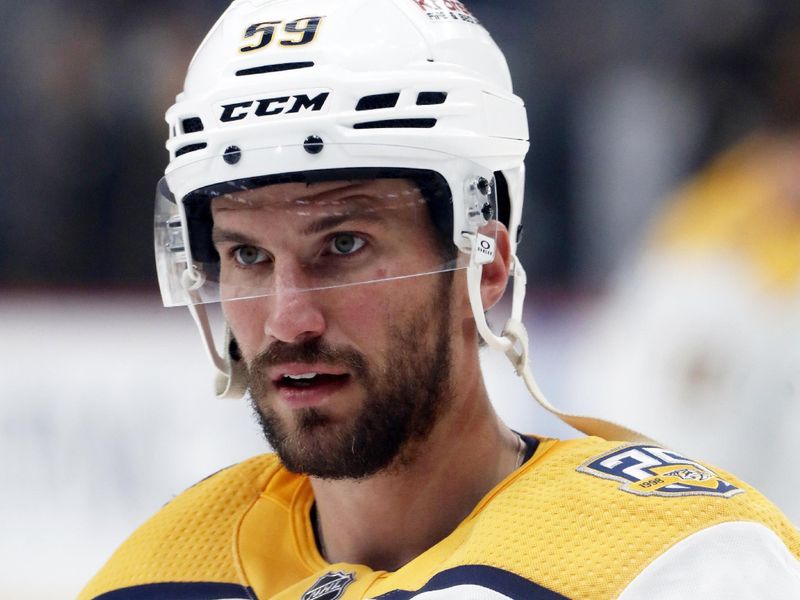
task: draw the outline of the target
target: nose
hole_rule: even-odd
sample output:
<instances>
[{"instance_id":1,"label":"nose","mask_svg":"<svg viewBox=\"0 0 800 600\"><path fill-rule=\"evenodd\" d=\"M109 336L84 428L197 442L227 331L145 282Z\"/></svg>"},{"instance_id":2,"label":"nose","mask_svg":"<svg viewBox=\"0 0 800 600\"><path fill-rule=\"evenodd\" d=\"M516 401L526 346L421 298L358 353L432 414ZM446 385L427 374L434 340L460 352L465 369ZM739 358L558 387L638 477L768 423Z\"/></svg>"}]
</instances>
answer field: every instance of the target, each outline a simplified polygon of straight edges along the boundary
<instances>
[{"instance_id":1,"label":"nose","mask_svg":"<svg viewBox=\"0 0 800 600\"><path fill-rule=\"evenodd\" d=\"M318 292L308 291L310 284L303 276L300 268L289 265L283 265L274 272L275 287L273 294L265 299L265 310L264 331L269 339L288 343L299 342L322 336L327 327Z\"/></svg>"}]
</instances>

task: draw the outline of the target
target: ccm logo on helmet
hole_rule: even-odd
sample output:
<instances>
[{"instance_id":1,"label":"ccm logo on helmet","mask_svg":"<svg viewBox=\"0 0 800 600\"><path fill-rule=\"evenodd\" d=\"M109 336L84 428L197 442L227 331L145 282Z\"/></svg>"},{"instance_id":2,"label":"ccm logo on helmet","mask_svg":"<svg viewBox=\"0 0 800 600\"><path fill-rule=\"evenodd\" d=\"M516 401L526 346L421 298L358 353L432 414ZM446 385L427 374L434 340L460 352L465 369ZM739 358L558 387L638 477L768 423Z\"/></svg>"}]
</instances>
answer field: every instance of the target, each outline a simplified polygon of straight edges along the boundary
<instances>
[{"instance_id":1,"label":"ccm logo on helmet","mask_svg":"<svg viewBox=\"0 0 800 600\"><path fill-rule=\"evenodd\" d=\"M312 97L307 94L299 94L244 101L221 105L222 112L219 121L226 122L231 122L243 120L249 116L262 117L284 114L291 114L306 111L314 112L322 110L331 92L322 92Z\"/></svg>"}]
</instances>

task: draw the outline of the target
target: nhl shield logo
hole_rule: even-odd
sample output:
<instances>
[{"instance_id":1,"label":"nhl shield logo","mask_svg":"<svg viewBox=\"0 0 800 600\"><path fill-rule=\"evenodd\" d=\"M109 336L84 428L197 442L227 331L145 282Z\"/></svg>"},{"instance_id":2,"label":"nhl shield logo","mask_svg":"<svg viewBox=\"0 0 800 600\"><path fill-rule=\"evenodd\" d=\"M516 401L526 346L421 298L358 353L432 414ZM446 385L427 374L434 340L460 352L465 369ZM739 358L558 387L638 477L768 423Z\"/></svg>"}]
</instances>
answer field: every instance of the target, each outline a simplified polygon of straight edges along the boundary
<instances>
[{"instance_id":1,"label":"nhl shield logo","mask_svg":"<svg viewBox=\"0 0 800 600\"><path fill-rule=\"evenodd\" d=\"M338 600L343 594L346 588L354 581L355 577L354 573L348 573L341 571L327 573L318 579L302 596L300 600Z\"/></svg>"}]
</instances>

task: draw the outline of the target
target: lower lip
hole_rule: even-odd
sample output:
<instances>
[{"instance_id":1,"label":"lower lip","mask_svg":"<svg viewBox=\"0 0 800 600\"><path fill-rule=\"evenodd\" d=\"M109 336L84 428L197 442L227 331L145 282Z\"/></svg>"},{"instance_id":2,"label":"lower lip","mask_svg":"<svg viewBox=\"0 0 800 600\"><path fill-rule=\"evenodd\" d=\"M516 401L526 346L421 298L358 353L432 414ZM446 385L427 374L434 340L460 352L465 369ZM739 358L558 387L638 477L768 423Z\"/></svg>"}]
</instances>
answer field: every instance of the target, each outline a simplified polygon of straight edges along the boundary
<instances>
[{"instance_id":1,"label":"lower lip","mask_svg":"<svg viewBox=\"0 0 800 600\"><path fill-rule=\"evenodd\" d=\"M350 381L350 377L329 381L306 388L277 387L277 392L280 398L289 408L296 409L320 406L330 401L331 397L336 393L348 385Z\"/></svg>"}]
</instances>

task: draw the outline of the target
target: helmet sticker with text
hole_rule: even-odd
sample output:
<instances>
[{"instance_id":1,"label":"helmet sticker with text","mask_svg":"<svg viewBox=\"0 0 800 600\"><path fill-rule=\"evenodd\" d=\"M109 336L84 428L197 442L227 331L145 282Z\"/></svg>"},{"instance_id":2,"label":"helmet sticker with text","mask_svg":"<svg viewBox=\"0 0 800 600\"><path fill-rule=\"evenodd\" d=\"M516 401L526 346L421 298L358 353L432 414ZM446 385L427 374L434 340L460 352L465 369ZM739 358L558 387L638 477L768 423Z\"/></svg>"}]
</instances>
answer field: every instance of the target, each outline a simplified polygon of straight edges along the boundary
<instances>
[{"instance_id":1,"label":"helmet sticker with text","mask_svg":"<svg viewBox=\"0 0 800 600\"><path fill-rule=\"evenodd\" d=\"M477 19L463 3L457 0L410 0L422 10L432 22L450 22L455 21L469 23L479 25L480 23Z\"/></svg>"}]
</instances>

